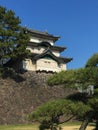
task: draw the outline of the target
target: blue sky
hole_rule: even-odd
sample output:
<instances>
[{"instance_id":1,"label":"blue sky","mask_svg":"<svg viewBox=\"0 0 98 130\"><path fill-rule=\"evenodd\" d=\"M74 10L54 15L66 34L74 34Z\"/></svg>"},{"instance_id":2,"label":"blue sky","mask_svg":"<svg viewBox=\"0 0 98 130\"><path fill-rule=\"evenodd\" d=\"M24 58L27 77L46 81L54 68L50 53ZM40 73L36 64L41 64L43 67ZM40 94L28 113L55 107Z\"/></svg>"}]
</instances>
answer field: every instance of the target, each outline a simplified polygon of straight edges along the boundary
<instances>
[{"instance_id":1,"label":"blue sky","mask_svg":"<svg viewBox=\"0 0 98 130\"><path fill-rule=\"evenodd\" d=\"M67 47L67 51L66 49L62 54L62 56L67 57L72 57L73 61L67 64L69 70L70 69L74 69L79 68L84 66L86 62L93 54L98 52L98 0L0 0L0 5L12 10L16 13L16 15L20 17L23 26L28 26L26 27L42 31L48 31L48 33L58 36L61 36L61 38L57 43L56 41L56 45L60 46L64 46Z\"/></svg>"}]
</instances>

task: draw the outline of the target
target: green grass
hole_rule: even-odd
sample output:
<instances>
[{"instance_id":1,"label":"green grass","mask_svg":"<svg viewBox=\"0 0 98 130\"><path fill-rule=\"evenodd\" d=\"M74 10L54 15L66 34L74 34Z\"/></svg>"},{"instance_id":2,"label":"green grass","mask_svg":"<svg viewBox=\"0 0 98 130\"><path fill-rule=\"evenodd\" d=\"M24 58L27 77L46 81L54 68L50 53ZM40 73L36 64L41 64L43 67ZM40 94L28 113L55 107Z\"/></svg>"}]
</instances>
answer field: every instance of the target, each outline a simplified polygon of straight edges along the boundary
<instances>
[{"instance_id":1,"label":"green grass","mask_svg":"<svg viewBox=\"0 0 98 130\"><path fill-rule=\"evenodd\" d=\"M22 125L0 125L0 130L39 130L39 124L38 123L33 123L33 124L22 124ZM81 122L68 122L63 124L62 126L75 126L75 125L80 125L81 124ZM92 126L92 124L90 124ZM93 125L94 125L94 124Z\"/></svg>"},{"instance_id":2,"label":"green grass","mask_svg":"<svg viewBox=\"0 0 98 130\"><path fill-rule=\"evenodd\" d=\"M64 126L72 126L77 125L81 125L82 122L79 121L75 122L77 121L72 122L70 121L61 125Z\"/></svg>"},{"instance_id":3,"label":"green grass","mask_svg":"<svg viewBox=\"0 0 98 130\"><path fill-rule=\"evenodd\" d=\"M40 125L36 124L32 124L30 125L0 125L0 130L38 130L38 126Z\"/></svg>"}]
</instances>

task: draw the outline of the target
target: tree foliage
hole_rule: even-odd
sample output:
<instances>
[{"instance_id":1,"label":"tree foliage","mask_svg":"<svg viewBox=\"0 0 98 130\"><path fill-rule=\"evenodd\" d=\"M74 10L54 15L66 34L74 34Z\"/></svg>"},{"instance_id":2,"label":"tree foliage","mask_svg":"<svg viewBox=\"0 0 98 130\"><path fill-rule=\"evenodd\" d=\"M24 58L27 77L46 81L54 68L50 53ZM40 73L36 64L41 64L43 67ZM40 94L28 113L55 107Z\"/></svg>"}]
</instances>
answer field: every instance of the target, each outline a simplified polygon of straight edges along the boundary
<instances>
[{"instance_id":1,"label":"tree foliage","mask_svg":"<svg viewBox=\"0 0 98 130\"><path fill-rule=\"evenodd\" d=\"M25 58L28 54L28 51L26 50L26 46L29 41L29 35L25 33L25 28L20 25L21 23L21 21L15 14L12 10L8 10L5 8L0 6L0 65L2 66L8 61L10 60L8 59L21 59L21 60Z\"/></svg>"},{"instance_id":2,"label":"tree foliage","mask_svg":"<svg viewBox=\"0 0 98 130\"><path fill-rule=\"evenodd\" d=\"M91 108L81 102L77 101L79 102L74 102L70 100L62 99L60 100L53 100L46 103L39 107L33 112L30 114L29 119L33 121L39 121L41 123L40 128L40 130L45 130L47 127L47 129L56 130L59 124L63 123L68 121L76 116L79 118L84 116L86 112L87 113L90 109ZM63 117L63 120L60 119ZM80 111L81 109L81 113L80 115Z\"/></svg>"},{"instance_id":3,"label":"tree foliage","mask_svg":"<svg viewBox=\"0 0 98 130\"><path fill-rule=\"evenodd\" d=\"M55 74L48 79L48 84L54 86L52 85L57 85L61 84L65 86L66 87L76 89L76 88L78 89L82 88L83 91L72 95L69 95L66 99L56 100L50 101L39 107L33 112L32 112L29 117L33 122L33 120L40 121L41 125L40 126L40 130L49 129L49 128L52 130L56 130L58 124L65 122L69 120L74 117L76 117L83 120L83 122L80 128L80 130L85 130L87 126L90 121L96 120L96 130L98 129L98 69L97 65L96 67L89 64L89 67L77 69L78 70L72 70L64 71ZM92 89L88 87L92 84L95 88L91 94ZM64 118L62 119L64 119L63 122L60 121L60 119L63 115ZM93 59L92 56L91 59ZM89 59L87 62L88 63ZM93 57L95 57L94 55Z\"/></svg>"},{"instance_id":4,"label":"tree foliage","mask_svg":"<svg viewBox=\"0 0 98 130\"><path fill-rule=\"evenodd\" d=\"M96 53L91 57L89 58L85 66L86 67L97 67L98 65L98 53Z\"/></svg>"},{"instance_id":5,"label":"tree foliage","mask_svg":"<svg viewBox=\"0 0 98 130\"><path fill-rule=\"evenodd\" d=\"M87 68L82 68L75 70L62 71L62 72L54 74L53 76L49 77L48 81L47 81L49 85L54 86L52 85L57 85L61 84L65 86L66 87L77 88L83 86L81 87L86 88L90 85L92 85L97 86L98 84L98 79L97 81L98 77L98 67L93 67L95 68L89 67Z\"/></svg>"},{"instance_id":6,"label":"tree foliage","mask_svg":"<svg viewBox=\"0 0 98 130\"><path fill-rule=\"evenodd\" d=\"M48 78L47 82L50 86L62 84L63 85L67 84L66 85L66 87L68 83L68 87L70 83L70 85L74 82L75 78L74 75L76 71L77 70L69 70L67 71L62 71L58 73L56 73Z\"/></svg>"},{"instance_id":7,"label":"tree foliage","mask_svg":"<svg viewBox=\"0 0 98 130\"><path fill-rule=\"evenodd\" d=\"M71 95L70 95L65 99L51 101L41 106L30 115L30 119L32 120L36 120L41 122L40 130L44 130L46 128L51 128L51 130L56 130L57 126L61 123L60 121L60 117L63 116L64 116L64 120L65 122L69 120L73 117L75 116L76 117L83 120L83 122L79 130L85 130L89 122L96 120L96 130L98 129L98 67L96 66L92 66L92 62L91 65L89 62L89 67L77 69L78 70L73 70L63 71L59 73L57 73L50 77L47 82L48 82L49 85L57 85L61 84L68 88L71 88L79 90L79 93L78 93ZM90 88L90 86L94 86L95 89L94 90ZM91 58L93 62L93 58L94 56L91 57ZM82 88L82 90L80 93L80 89ZM96 57L96 60L97 60L98 57ZM89 61L88 59L87 63L88 65L88 61Z\"/></svg>"},{"instance_id":8,"label":"tree foliage","mask_svg":"<svg viewBox=\"0 0 98 130\"><path fill-rule=\"evenodd\" d=\"M98 63L98 53L96 54L95 54L88 60L85 68L81 68L76 70L70 70L66 72L60 72L60 75L59 73L54 75L55 76L50 77L48 81L49 85L62 84L66 86L64 87L69 87L73 88L82 89L82 93L83 97L81 98L77 98L76 101L80 99L80 101L81 101L85 104L91 108L91 110L87 113L89 114L85 114L84 119L84 121L80 128L80 130L85 130L87 125L89 124L87 123L93 120L96 120L96 130L98 129L98 65L97 67ZM94 87L94 91L92 94L91 91L92 91L90 87L90 85L93 85ZM74 96L70 98L72 99L73 101ZM81 92L80 95L81 97ZM57 78L57 82L56 80ZM82 108L82 105L81 106ZM84 111L84 108L83 109Z\"/></svg>"}]
</instances>

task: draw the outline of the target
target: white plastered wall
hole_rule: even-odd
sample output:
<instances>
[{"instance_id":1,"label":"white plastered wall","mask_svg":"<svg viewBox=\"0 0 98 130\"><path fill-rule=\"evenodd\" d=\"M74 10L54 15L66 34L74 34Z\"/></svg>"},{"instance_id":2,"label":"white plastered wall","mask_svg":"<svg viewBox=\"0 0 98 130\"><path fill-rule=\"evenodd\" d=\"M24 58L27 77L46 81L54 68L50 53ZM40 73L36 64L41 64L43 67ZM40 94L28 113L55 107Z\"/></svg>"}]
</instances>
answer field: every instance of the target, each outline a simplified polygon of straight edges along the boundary
<instances>
[{"instance_id":1,"label":"white plastered wall","mask_svg":"<svg viewBox=\"0 0 98 130\"><path fill-rule=\"evenodd\" d=\"M48 42L52 45L54 45L54 42L51 40L47 40L46 38L46 40L41 38L31 37L30 40L30 42L40 43L43 42Z\"/></svg>"},{"instance_id":2,"label":"white plastered wall","mask_svg":"<svg viewBox=\"0 0 98 130\"><path fill-rule=\"evenodd\" d=\"M36 64L35 63L33 64L31 60L32 59L25 59L25 61L23 61L23 69L26 70L32 71L36 71Z\"/></svg>"},{"instance_id":3,"label":"white plastered wall","mask_svg":"<svg viewBox=\"0 0 98 130\"><path fill-rule=\"evenodd\" d=\"M31 53L35 53L39 54L44 53L42 52L46 49L41 47L36 47L32 48L28 46L27 49L30 50Z\"/></svg>"},{"instance_id":4,"label":"white plastered wall","mask_svg":"<svg viewBox=\"0 0 98 130\"><path fill-rule=\"evenodd\" d=\"M34 63L32 63L31 59L25 59L27 60L23 61L23 69L31 71L43 71L43 70L47 72L51 71L54 72L59 72L67 69L66 66L66 64L65 63L61 63L60 65L54 60L50 59L52 60L44 59L40 59L38 60Z\"/></svg>"},{"instance_id":5,"label":"white plastered wall","mask_svg":"<svg viewBox=\"0 0 98 130\"><path fill-rule=\"evenodd\" d=\"M56 51L52 51L52 52L55 56L60 57L60 53Z\"/></svg>"},{"instance_id":6,"label":"white plastered wall","mask_svg":"<svg viewBox=\"0 0 98 130\"><path fill-rule=\"evenodd\" d=\"M48 72L48 71L57 72L62 71L60 70L65 70L66 69L66 65L65 64L61 64L60 67L57 62L54 60L40 59L36 62L36 69L41 71L44 70Z\"/></svg>"}]
</instances>

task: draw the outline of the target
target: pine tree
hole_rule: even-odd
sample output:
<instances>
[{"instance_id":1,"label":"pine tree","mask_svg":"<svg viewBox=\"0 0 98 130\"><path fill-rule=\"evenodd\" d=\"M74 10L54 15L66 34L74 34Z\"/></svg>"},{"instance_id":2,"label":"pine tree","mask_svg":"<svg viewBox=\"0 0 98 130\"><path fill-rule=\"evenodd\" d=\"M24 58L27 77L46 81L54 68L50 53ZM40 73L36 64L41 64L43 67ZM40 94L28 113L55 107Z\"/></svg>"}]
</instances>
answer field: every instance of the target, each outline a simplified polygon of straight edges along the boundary
<instances>
[{"instance_id":1,"label":"pine tree","mask_svg":"<svg viewBox=\"0 0 98 130\"><path fill-rule=\"evenodd\" d=\"M15 60L19 59L22 60L28 55L28 51L26 50L26 46L29 41L29 35L26 33L25 33L26 28L22 27L21 25L21 21L15 14L12 10L8 10L5 8L0 6L0 66L2 66L3 67L8 61L13 59Z\"/></svg>"},{"instance_id":2,"label":"pine tree","mask_svg":"<svg viewBox=\"0 0 98 130\"><path fill-rule=\"evenodd\" d=\"M97 67L98 65L98 53L96 53L91 57L89 58L85 66L86 67Z\"/></svg>"},{"instance_id":3,"label":"pine tree","mask_svg":"<svg viewBox=\"0 0 98 130\"><path fill-rule=\"evenodd\" d=\"M98 64L98 54L94 55L87 61L87 65L89 62L89 66L84 67L86 68L82 68L75 70L73 70L63 71L59 73L57 73L51 76L48 80L48 84L53 86L54 85L65 85L66 88L70 88L77 89L80 91L78 92L68 96L64 100L62 99L58 101L49 102L43 105L34 111L31 115L31 120L35 120L40 121L41 119L41 126L45 127L44 128L39 130L45 130L46 124L45 126L46 122L48 126L52 124L52 127L55 123L57 127L59 123L60 125L60 116L64 115L65 120L69 116L74 117L72 116L78 117L76 118L83 121L83 123L81 125L79 130L85 130L88 124L94 120L96 121L96 126L95 130L98 130ZM55 120L51 120L55 117L56 117L56 122ZM48 123L52 122L51 123L51 124ZM55 130L54 129L50 129L53 130ZM56 127L55 129L56 130Z\"/></svg>"}]
</instances>

